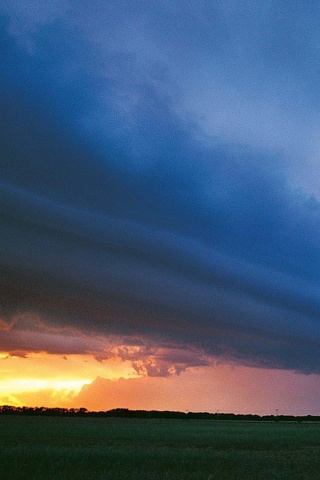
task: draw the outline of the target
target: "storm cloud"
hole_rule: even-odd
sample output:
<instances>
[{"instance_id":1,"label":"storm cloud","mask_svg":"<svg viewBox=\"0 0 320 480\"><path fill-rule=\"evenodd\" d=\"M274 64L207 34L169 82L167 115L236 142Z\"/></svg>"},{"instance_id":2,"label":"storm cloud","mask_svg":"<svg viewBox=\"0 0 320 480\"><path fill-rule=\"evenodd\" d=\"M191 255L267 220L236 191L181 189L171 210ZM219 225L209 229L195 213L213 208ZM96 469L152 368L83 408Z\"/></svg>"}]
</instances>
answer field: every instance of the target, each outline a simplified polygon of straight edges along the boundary
<instances>
[{"instance_id":1,"label":"storm cloud","mask_svg":"<svg viewBox=\"0 0 320 480\"><path fill-rule=\"evenodd\" d=\"M46 324L46 336L69 328L85 335L116 336L130 346L140 338L154 346L139 350L143 363L134 365L151 375L166 374L172 363L178 371L188 365L206 365L211 357L258 366L319 373L320 309L319 284L320 206L314 180L319 174L313 163L315 120L318 113L317 56L312 35L295 37L293 30L304 32L313 15L320 15L313 7L298 18L295 11L285 21L286 42L277 44L284 34L278 23L286 11L272 3L259 11L248 1L240 13L234 2L189 2L186 10L183 2L93 2L90 10L80 2L60 2L47 7L35 1L32 12L25 1L3 10L1 28L1 140L0 185L1 248L0 252L2 321L1 348L9 350L35 350L58 351L40 333ZM41 329L32 323L31 331L39 330L38 344L28 346L10 326L15 316L28 312L41 317ZM91 351L87 345L66 343L59 353ZM152 372L153 352L158 352L159 366L164 357L164 368ZM92 348L97 355L105 350L100 343ZM246 21L255 29L240 30ZM173 349L164 355L165 344Z\"/></svg>"}]
</instances>

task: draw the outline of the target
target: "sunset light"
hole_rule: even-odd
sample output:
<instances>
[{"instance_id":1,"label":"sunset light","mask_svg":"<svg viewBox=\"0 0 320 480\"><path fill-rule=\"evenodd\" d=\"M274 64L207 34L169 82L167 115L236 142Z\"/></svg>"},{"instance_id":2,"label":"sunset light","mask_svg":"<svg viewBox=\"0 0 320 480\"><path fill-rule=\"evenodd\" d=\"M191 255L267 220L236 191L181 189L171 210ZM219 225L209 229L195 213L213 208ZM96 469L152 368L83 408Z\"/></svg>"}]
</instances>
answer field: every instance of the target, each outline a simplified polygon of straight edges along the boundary
<instances>
[{"instance_id":1,"label":"sunset light","mask_svg":"<svg viewBox=\"0 0 320 480\"><path fill-rule=\"evenodd\" d=\"M319 44L320 6L315 2L258 2L192 0L154 1L119 0L82 2L71 0L14 0L0 4L1 49L0 54L1 157L0 162L0 405L98 409L122 408L269 414L273 412L320 415L320 281Z\"/></svg>"},{"instance_id":2,"label":"sunset light","mask_svg":"<svg viewBox=\"0 0 320 480\"><path fill-rule=\"evenodd\" d=\"M0 404L15 405L19 406L25 404L35 406L45 398L45 393L48 397L45 401L50 402L50 406L58 406L62 403L71 407L74 399L79 393L84 385L90 384L98 375L111 380L115 379L137 377L137 373L131 366L129 362L125 362L116 357L109 360L98 361L91 355L71 355L65 356L43 353L29 353L23 357L1 352L0 357L1 378L0 383Z\"/></svg>"}]
</instances>

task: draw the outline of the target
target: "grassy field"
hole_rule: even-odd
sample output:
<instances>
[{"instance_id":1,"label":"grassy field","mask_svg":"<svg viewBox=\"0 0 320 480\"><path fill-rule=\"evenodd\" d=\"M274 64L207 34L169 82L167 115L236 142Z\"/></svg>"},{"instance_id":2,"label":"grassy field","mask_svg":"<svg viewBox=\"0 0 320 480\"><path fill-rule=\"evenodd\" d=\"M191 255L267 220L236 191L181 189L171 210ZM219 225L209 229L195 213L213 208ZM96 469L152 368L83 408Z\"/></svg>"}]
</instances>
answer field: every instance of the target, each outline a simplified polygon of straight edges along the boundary
<instances>
[{"instance_id":1,"label":"grassy field","mask_svg":"<svg viewBox=\"0 0 320 480\"><path fill-rule=\"evenodd\" d=\"M320 480L320 425L316 423L289 423L273 422L257 423L184 420L123 419L119 418L71 418L0 416L0 478L5 480L18 479L30 480L57 479L71 480L75 479L110 480L224 480L243 479L247 480L298 479Z\"/></svg>"}]
</instances>

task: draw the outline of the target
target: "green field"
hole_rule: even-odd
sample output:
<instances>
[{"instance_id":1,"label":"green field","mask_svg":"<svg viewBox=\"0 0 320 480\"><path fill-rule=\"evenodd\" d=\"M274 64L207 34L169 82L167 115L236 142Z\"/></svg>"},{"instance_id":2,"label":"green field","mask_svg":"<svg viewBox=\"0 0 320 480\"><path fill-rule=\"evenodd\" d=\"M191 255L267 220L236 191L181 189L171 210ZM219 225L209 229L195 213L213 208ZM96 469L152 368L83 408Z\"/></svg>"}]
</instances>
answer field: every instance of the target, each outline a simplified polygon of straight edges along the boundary
<instances>
[{"instance_id":1,"label":"green field","mask_svg":"<svg viewBox=\"0 0 320 480\"><path fill-rule=\"evenodd\" d=\"M194 420L127 419L117 418L72 418L4 416L0 416L0 478L6 480L14 479L37 480L47 479L138 480L150 479L161 480L222 480L243 479L247 480L298 479L320 479L320 425L316 423L250 422L233 422Z\"/></svg>"}]
</instances>

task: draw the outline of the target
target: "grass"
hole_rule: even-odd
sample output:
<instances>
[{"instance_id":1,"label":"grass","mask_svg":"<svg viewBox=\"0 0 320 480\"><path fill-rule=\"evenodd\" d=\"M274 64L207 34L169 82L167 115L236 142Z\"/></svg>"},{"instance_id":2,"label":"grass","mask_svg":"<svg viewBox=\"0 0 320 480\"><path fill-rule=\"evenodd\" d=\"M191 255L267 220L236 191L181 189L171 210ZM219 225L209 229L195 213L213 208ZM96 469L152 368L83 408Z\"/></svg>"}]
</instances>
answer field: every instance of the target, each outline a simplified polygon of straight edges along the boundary
<instances>
[{"instance_id":1,"label":"grass","mask_svg":"<svg viewBox=\"0 0 320 480\"><path fill-rule=\"evenodd\" d=\"M308 479L315 480L320 478L320 425L316 423L246 422L233 422L193 420L126 419L116 418L73 418L0 416L0 478L8 480L74 480L215 480L288 480Z\"/></svg>"}]
</instances>

